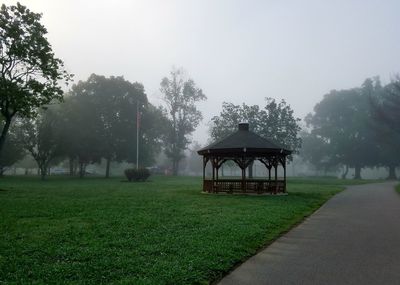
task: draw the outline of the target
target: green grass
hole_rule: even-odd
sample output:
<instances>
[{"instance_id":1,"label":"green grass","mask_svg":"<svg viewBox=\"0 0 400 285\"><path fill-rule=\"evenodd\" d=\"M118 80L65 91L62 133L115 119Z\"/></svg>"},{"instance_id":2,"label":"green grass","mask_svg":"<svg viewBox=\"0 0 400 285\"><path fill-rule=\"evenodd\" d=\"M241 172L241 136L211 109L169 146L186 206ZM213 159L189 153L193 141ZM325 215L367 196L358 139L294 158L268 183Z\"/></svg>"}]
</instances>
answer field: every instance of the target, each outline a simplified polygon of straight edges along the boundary
<instances>
[{"instance_id":1,"label":"green grass","mask_svg":"<svg viewBox=\"0 0 400 285\"><path fill-rule=\"evenodd\" d=\"M342 185L351 183L333 179L291 179L288 186L289 196L237 196L200 194L201 179L185 177L152 177L152 182L140 183L121 182L121 178L106 179L98 178L79 179L55 178L42 182L36 178L7 177L0 180L0 283L77 283L160 284L206 284L221 277L234 266L249 257L310 214L334 194L343 189Z\"/></svg>"},{"instance_id":2,"label":"green grass","mask_svg":"<svg viewBox=\"0 0 400 285\"><path fill-rule=\"evenodd\" d=\"M399 194L400 192L400 185L399 183L396 187L396 190Z\"/></svg>"}]
</instances>

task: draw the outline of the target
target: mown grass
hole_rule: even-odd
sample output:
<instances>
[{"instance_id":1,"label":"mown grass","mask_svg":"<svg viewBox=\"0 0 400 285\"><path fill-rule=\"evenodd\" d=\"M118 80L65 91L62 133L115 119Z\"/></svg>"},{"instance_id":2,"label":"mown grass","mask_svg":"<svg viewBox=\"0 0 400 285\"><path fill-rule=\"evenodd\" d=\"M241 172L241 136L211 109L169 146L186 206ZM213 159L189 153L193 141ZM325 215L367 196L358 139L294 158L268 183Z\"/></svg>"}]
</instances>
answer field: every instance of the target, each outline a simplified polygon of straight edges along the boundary
<instances>
[{"instance_id":1,"label":"mown grass","mask_svg":"<svg viewBox=\"0 0 400 285\"><path fill-rule=\"evenodd\" d=\"M332 179L291 179L288 186L289 196L220 196L201 194L201 179L185 177L152 177L152 181L144 183L133 183L121 182L122 178L104 179L100 178L76 179L58 177L42 182L35 178L8 177L0 180L0 283L86 283L90 284L107 283L132 284L206 284L221 277L234 266L253 254L314 211L329 198L351 182Z\"/></svg>"}]
</instances>

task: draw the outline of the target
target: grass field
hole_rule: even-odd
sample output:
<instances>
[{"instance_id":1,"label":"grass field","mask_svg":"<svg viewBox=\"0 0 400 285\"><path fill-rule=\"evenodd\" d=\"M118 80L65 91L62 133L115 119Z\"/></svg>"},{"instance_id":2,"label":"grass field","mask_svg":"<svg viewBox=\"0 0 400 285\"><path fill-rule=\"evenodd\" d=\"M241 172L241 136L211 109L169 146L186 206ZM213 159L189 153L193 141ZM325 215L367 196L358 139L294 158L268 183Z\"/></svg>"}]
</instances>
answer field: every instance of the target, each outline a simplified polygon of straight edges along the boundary
<instances>
[{"instance_id":1,"label":"grass field","mask_svg":"<svg viewBox=\"0 0 400 285\"><path fill-rule=\"evenodd\" d=\"M314 211L334 194L343 189L342 185L356 182L331 179L305 179L289 180L289 196L220 196L201 194L201 179L185 177L152 177L150 182L140 183L121 182L122 178L105 179L99 178L75 179L50 177L49 181L41 182L38 178L8 177L0 180L0 283L108 283L131 284L206 284L220 278L234 266L253 254Z\"/></svg>"}]
</instances>

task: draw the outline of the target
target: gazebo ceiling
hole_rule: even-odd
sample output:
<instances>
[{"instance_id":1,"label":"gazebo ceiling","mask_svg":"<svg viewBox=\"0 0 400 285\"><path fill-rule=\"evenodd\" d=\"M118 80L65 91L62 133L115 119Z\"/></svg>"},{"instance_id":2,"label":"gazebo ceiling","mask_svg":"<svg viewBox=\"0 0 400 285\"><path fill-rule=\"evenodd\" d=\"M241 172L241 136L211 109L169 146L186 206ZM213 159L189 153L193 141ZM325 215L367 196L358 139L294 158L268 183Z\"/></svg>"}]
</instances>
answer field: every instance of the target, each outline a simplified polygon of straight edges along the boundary
<instances>
[{"instance_id":1,"label":"gazebo ceiling","mask_svg":"<svg viewBox=\"0 0 400 285\"><path fill-rule=\"evenodd\" d=\"M240 123L237 131L224 139L201 149L198 152L199 155L226 155L232 154L233 155L237 155L245 153L246 156L272 154L278 154L289 155L293 152L286 149L274 143L269 140L258 135L253 132L249 131L249 123Z\"/></svg>"}]
</instances>

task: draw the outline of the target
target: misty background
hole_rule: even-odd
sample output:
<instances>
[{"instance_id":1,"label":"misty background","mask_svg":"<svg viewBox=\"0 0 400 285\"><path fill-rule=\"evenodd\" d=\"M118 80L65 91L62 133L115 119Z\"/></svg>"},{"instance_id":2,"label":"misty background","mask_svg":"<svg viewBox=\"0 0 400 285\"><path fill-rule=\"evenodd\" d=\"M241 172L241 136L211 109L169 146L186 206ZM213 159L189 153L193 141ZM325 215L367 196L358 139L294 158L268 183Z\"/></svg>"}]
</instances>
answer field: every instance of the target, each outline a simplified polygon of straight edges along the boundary
<instances>
[{"instance_id":1,"label":"misty background","mask_svg":"<svg viewBox=\"0 0 400 285\"><path fill-rule=\"evenodd\" d=\"M361 85L365 78L379 75L385 84L399 71L400 29L398 14L400 2L396 1L164 1L49 1L19 1L35 12L43 13L42 23L48 30L48 38L56 55L64 61L67 70L75 74L74 81L86 80L93 72L107 76L123 76L127 81L143 83L150 102L157 105L162 103L159 89L161 78L168 74L172 66L183 67L207 96L208 100L197 104L203 113L204 119L193 135L193 140L205 145L208 138L208 124L211 118L219 113L223 100L238 104L264 104L264 97L272 97L278 100L285 99L293 109L297 117L303 118L324 95L333 89L345 89ZM17 1L3 1L7 6Z\"/></svg>"},{"instance_id":2,"label":"misty background","mask_svg":"<svg viewBox=\"0 0 400 285\"><path fill-rule=\"evenodd\" d=\"M384 115L396 101L400 90L399 63L399 27L396 13L400 5L395 1L338 1L327 3L315 1L160 1L20 1L32 11L42 13L41 22L48 31L46 35L56 56L64 61L66 72L74 74L73 81L66 80L64 103L56 107L53 103L34 120L15 119L7 153L11 154L13 145L15 156L1 162L1 173L16 161L23 148L32 154L41 149L54 149L53 159L49 156L41 168L45 174L49 165L58 167L59 172L65 172L67 155L71 174L79 161L82 177L88 164L90 175L105 171L108 178L112 161L112 174L120 174L131 163L152 168L161 173L172 168L175 175L180 168L186 174L197 175L203 171L197 150L232 133L240 121L250 122L252 130L298 153L290 164L289 175L332 175L346 177L349 168L355 168L350 177L358 178L370 168L375 178L385 178L385 168L389 169L389 177L395 178L399 160L391 157L400 140L397 131L397 109L391 109L389 116ZM167 96L175 92L174 84L179 81L190 89L185 114L175 112L186 103ZM26 175L33 171L35 162L26 157L9 172L17 174L17 167L23 168ZM34 136L46 138L47 146L32 145ZM24 142L20 152L12 142ZM186 123L175 123L179 117L186 118ZM225 169L231 175L236 175L235 170ZM7 6L17 1L5 1Z\"/></svg>"}]
</instances>

